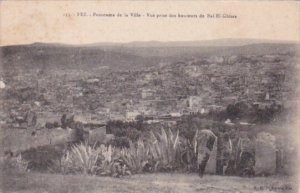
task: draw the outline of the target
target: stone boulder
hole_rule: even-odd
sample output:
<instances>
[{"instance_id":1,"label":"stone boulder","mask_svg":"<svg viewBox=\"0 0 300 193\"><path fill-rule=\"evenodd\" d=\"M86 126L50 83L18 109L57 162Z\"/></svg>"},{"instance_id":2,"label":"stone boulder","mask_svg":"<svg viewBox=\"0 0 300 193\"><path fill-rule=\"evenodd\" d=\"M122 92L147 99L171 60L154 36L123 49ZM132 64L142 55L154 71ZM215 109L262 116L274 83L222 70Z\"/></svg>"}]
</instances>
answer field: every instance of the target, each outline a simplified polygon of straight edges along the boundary
<instances>
[{"instance_id":1,"label":"stone boulder","mask_svg":"<svg viewBox=\"0 0 300 193\"><path fill-rule=\"evenodd\" d=\"M197 154L197 167L199 167L199 165L205 158L206 154L209 154L209 160L207 161L204 173L216 174L216 166L217 146L217 138L215 134L212 131L204 129L197 132L195 136L196 140Z\"/></svg>"},{"instance_id":2,"label":"stone boulder","mask_svg":"<svg viewBox=\"0 0 300 193\"><path fill-rule=\"evenodd\" d=\"M262 132L257 134L257 137L255 141L255 174L258 175L270 175L275 173L276 171L276 139L272 134L264 132Z\"/></svg>"}]
</instances>

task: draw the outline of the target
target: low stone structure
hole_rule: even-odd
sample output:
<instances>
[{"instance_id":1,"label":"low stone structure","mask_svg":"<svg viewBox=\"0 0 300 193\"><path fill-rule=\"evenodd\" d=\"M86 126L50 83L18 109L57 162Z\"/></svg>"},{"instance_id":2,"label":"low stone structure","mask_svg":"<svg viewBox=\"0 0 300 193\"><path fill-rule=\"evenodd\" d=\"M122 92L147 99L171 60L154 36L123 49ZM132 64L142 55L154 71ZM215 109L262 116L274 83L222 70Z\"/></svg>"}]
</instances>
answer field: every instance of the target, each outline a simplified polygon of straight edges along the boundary
<instances>
[{"instance_id":1,"label":"low stone structure","mask_svg":"<svg viewBox=\"0 0 300 193\"><path fill-rule=\"evenodd\" d=\"M67 143L76 141L76 134L75 130L67 129L66 130L57 128L56 129L48 130L46 129L42 130L32 131L16 129L9 129L2 131L1 136L2 136L3 152L11 152L14 154L24 151L31 148L36 148L40 146L51 145L55 145Z\"/></svg>"}]
</instances>

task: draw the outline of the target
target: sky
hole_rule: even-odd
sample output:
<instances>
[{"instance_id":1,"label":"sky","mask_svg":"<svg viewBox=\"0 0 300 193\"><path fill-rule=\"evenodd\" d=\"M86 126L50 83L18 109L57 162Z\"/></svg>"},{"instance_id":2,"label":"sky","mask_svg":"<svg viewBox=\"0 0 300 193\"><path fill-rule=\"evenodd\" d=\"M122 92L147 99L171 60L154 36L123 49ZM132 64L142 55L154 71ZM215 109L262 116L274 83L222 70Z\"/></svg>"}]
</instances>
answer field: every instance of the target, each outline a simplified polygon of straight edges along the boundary
<instances>
[{"instance_id":1,"label":"sky","mask_svg":"<svg viewBox=\"0 0 300 193\"><path fill-rule=\"evenodd\" d=\"M293 1L265 1L261 2L255 1L245 1L243 2L233 1L119 1L2 1L0 4L0 33L0 45L30 44L36 42L55 43L78 44L84 44L106 42L158 41L193 41L217 39L229 38L244 39L260 39L277 40L300 41L300 3ZM209 18L156 18L146 17L147 13L152 14L191 14L196 15L219 14L236 15L237 19L221 18L223 19ZM114 14L121 13L123 17L94 17L90 16L82 17L75 16L80 12L84 12L88 14ZM143 17L124 17L124 14L138 13L146 16ZM67 12L71 17L64 16Z\"/></svg>"}]
</instances>

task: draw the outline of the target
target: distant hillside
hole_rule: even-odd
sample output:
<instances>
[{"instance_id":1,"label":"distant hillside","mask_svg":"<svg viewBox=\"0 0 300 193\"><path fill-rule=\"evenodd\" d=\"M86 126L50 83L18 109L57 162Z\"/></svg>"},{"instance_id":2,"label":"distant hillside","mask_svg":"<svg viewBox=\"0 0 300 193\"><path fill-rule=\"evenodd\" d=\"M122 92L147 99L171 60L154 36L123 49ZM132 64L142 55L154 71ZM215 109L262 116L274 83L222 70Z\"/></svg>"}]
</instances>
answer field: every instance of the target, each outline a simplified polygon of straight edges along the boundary
<instances>
[{"instance_id":1,"label":"distant hillside","mask_svg":"<svg viewBox=\"0 0 300 193\"><path fill-rule=\"evenodd\" d=\"M276 53L293 53L296 49L295 45L290 42L270 42L264 43L260 40L240 40L222 39L224 40L192 42L135 42L123 44L104 43L100 44L81 45L48 44L38 43L27 45L5 46L0 48L2 59L2 64L4 68L16 67L23 68L42 68L46 69L57 68L61 69L66 68L90 68L98 66L108 66L114 69L125 69L139 67L152 66L164 61L172 62L193 57L200 57L216 55L218 56L235 55L260 55Z\"/></svg>"},{"instance_id":2,"label":"distant hillside","mask_svg":"<svg viewBox=\"0 0 300 193\"><path fill-rule=\"evenodd\" d=\"M133 66L145 66L155 64L156 62L155 58L147 59L140 56L123 52L118 52L113 50L107 51L100 47L93 47L71 46L52 44L33 44L31 45L9 46L1 48L2 60L2 64L4 68L14 67L27 68L45 68L43 69L57 68L61 69L68 68L91 68L97 66L109 66L112 68L127 68Z\"/></svg>"},{"instance_id":3,"label":"distant hillside","mask_svg":"<svg viewBox=\"0 0 300 193\"><path fill-rule=\"evenodd\" d=\"M288 41L264 40L254 39L231 39L230 38L226 39L204 40L200 41L171 41L167 42L155 41L149 41L145 42L141 41L137 41L126 43L103 43L87 44L86 46L112 46L133 47L148 47L146 48L153 47L212 47L227 46L225 47L232 46L243 46L253 44L259 44L263 43L274 44L293 44L296 42Z\"/></svg>"},{"instance_id":4,"label":"distant hillside","mask_svg":"<svg viewBox=\"0 0 300 193\"><path fill-rule=\"evenodd\" d=\"M113 50L119 52L130 54L134 54L139 56L148 57L175 57L176 59L180 58L193 57L200 57L216 55L220 56L237 55L260 55L276 53L280 53L295 52L296 49L295 44L280 44L262 43L260 44L255 44L239 46L218 46L196 47L184 47L186 46L178 47L111 47L107 50Z\"/></svg>"}]
</instances>

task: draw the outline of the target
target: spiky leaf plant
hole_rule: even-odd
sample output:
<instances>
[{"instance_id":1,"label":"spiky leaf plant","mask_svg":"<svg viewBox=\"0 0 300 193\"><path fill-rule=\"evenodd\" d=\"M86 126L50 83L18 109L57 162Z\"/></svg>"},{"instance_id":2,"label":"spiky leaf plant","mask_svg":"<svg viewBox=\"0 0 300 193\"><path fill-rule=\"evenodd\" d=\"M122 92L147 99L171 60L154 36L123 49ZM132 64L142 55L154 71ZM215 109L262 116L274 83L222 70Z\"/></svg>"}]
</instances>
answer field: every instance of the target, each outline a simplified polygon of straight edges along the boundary
<instances>
[{"instance_id":1,"label":"spiky leaf plant","mask_svg":"<svg viewBox=\"0 0 300 193\"><path fill-rule=\"evenodd\" d=\"M140 173L142 172L144 167L149 161L150 156L149 153L149 149L146 145L143 140L139 139L137 142L137 144L133 144L133 143L131 140L130 143L129 148L124 148L120 151L121 157L121 159L123 159L125 163L133 173Z\"/></svg>"},{"instance_id":2,"label":"spiky leaf plant","mask_svg":"<svg viewBox=\"0 0 300 193\"><path fill-rule=\"evenodd\" d=\"M178 162L177 155L178 157L179 145L179 132L178 130L174 136L173 132L169 129L168 128L167 132L162 128L160 134L159 132L155 133L151 131L150 133L149 148L150 153L153 159L156 164L155 169L157 170L161 169L166 170L172 169L176 167Z\"/></svg>"},{"instance_id":3,"label":"spiky leaf plant","mask_svg":"<svg viewBox=\"0 0 300 193\"><path fill-rule=\"evenodd\" d=\"M71 149L72 150L68 151L62 160L62 166L65 172L70 173L78 173L86 175L87 174L96 174L97 172L100 168L98 164L100 160L101 150L102 149L98 148L92 147L87 144L83 143L79 143L81 144L74 145Z\"/></svg>"}]
</instances>

